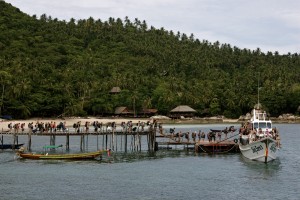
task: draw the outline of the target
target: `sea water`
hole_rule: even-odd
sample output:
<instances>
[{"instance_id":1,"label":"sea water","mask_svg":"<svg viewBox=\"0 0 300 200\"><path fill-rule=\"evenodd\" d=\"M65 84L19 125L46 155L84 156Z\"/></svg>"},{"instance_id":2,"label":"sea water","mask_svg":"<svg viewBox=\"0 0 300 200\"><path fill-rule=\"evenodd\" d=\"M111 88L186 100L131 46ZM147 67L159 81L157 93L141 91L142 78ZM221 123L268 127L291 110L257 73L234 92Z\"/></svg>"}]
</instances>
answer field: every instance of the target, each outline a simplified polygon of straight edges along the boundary
<instances>
[{"instance_id":1,"label":"sea water","mask_svg":"<svg viewBox=\"0 0 300 200\"><path fill-rule=\"evenodd\" d=\"M102 161L98 160L86 161L58 161L36 160L17 159L14 152L10 150L0 151L0 200L20 199L24 200L43 199L107 199L138 199L142 200L159 199L279 199L300 199L300 138L300 124L275 124L280 131L282 147L278 153L278 159L267 164L245 159L241 154L222 154L218 155L198 154L193 151L189 151L178 148L170 150L160 150L154 153L149 153L145 150L138 152L133 151L129 148L126 154L121 149L121 139L118 138L119 150L114 152L111 157L104 157ZM227 126L223 124L215 124L211 125L164 125L166 131L170 128L183 131L195 131L202 130L207 132L210 128L215 129L222 129ZM49 144L49 137L36 136L32 138L32 148L34 152L40 150L41 146ZM88 138L87 147L91 151L102 145L103 139L93 136ZM75 152L79 150L79 137L70 137L70 150ZM27 143L27 136L19 136L19 143ZM56 144L65 143L65 137L57 137ZM10 139L5 137L6 141Z\"/></svg>"}]
</instances>

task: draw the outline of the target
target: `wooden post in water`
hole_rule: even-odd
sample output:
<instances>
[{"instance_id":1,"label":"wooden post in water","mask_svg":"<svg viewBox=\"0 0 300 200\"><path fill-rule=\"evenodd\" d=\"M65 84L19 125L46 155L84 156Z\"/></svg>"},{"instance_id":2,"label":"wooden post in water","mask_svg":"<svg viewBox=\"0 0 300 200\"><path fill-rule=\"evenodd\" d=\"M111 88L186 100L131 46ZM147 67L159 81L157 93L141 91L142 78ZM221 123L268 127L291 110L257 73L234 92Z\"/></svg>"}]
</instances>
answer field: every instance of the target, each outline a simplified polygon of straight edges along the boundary
<instances>
[{"instance_id":1,"label":"wooden post in water","mask_svg":"<svg viewBox=\"0 0 300 200\"><path fill-rule=\"evenodd\" d=\"M66 138L66 150L69 151L69 133L67 133Z\"/></svg>"},{"instance_id":2,"label":"wooden post in water","mask_svg":"<svg viewBox=\"0 0 300 200\"><path fill-rule=\"evenodd\" d=\"M143 136L139 135L139 149L141 152L141 137Z\"/></svg>"},{"instance_id":3,"label":"wooden post in water","mask_svg":"<svg viewBox=\"0 0 300 200\"><path fill-rule=\"evenodd\" d=\"M124 128L122 126L121 139L120 137L121 141L121 147L120 147L122 151L123 143L122 145L123 140Z\"/></svg>"},{"instance_id":4,"label":"wooden post in water","mask_svg":"<svg viewBox=\"0 0 300 200\"><path fill-rule=\"evenodd\" d=\"M149 128L148 130L147 139L148 151L150 151L150 142L149 137L150 133L149 135Z\"/></svg>"},{"instance_id":5,"label":"wooden post in water","mask_svg":"<svg viewBox=\"0 0 300 200\"><path fill-rule=\"evenodd\" d=\"M31 151L31 141L32 143L31 136L31 130L28 135L28 150Z\"/></svg>"},{"instance_id":6,"label":"wooden post in water","mask_svg":"<svg viewBox=\"0 0 300 200\"><path fill-rule=\"evenodd\" d=\"M115 138L114 139L115 135L115 128L114 127L110 127L112 128L111 140L110 141L111 145L110 145L113 151L115 150L115 148L114 144Z\"/></svg>"},{"instance_id":7,"label":"wooden post in water","mask_svg":"<svg viewBox=\"0 0 300 200\"><path fill-rule=\"evenodd\" d=\"M50 135L50 145L53 145L54 147L55 143L55 135L53 134L54 135Z\"/></svg>"},{"instance_id":8,"label":"wooden post in water","mask_svg":"<svg viewBox=\"0 0 300 200\"><path fill-rule=\"evenodd\" d=\"M125 149L125 154L127 151L127 132L128 128L126 128L125 133L125 145L124 143Z\"/></svg>"},{"instance_id":9,"label":"wooden post in water","mask_svg":"<svg viewBox=\"0 0 300 200\"><path fill-rule=\"evenodd\" d=\"M135 133L131 133L133 134L132 137L133 140L132 145L132 150L135 151L136 149L136 137Z\"/></svg>"},{"instance_id":10,"label":"wooden post in water","mask_svg":"<svg viewBox=\"0 0 300 200\"><path fill-rule=\"evenodd\" d=\"M118 137L116 133L115 140L115 151L117 151L117 148L118 144L117 146L118 142L117 139Z\"/></svg>"},{"instance_id":11,"label":"wooden post in water","mask_svg":"<svg viewBox=\"0 0 300 200\"><path fill-rule=\"evenodd\" d=\"M102 132L102 149L104 149L104 132Z\"/></svg>"},{"instance_id":12,"label":"wooden post in water","mask_svg":"<svg viewBox=\"0 0 300 200\"><path fill-rule=\"evenodd\" d=\"M99 135L97 131L97 137L96 135L97 139L97 150L99 150L99 142L98 137Z\"/></svg>"},{"instance_id":13,"label":"wooden post in water","mask_svg":"<svg viewBox=\"0 0 300 200\"><path fill-rule=\"evenodd\" d=\"M155 146L156 140L155 141L156 136L155 138L156 132L156 125L153 129L153 125L151 124L149 128L149 134L150 146L150 150L151 152L155 151Z\"/></svg>"},{"instance_id":14,"label":"wooden post in water","mask_svg":"<svg viewBox=\"0 0 300 200\"><path fill-rule=\"evenodd\" d=\"M16 132L14 132L13 135L13 142L12 149L14 150L15 149L16 141Z\"/></svg>"},{"instance_id":15,"label":"wooden post in water","mask_svg":"<svg viewBox=\"0 0 300 200\"><path fill-rule=\"evenodd\" d=\"M3 142L4 139L2 134L1 139L1 143L3 147L4 144L4 140ZM2 130L2 132L3 132L3 131Z\"/></svg>"},{"instance_id":16,"label":"wooden post in water","mask_svg":"<svg viewBox=\"0 0 300 200\"><path fill-rule=\"evenodd\" d=\"M82 152L85 148L85 139L84 134L81 134L80 148L80 149Z\"/></svg>"},{"instance_id":17,"label":"wooden post in water","mask_svg":"<svg viewBox=\"0 0 300 200\"><path fill-rule=\"evenodd\" d=\"M86 136L86 143L85 150L88 150L88 133Z\"/></svg>"},{"instance_id":18,"label":"wooden post in water","mask_svg":"<svg viewBox=\"0 0 300 200\"><path fill-rule=\"evenodd\" d=\"M107 144L108 146L107 142L108 144L108 136L106 132L105 134L105 139L106 137L105 145L105 149L107 149Z\"/></svg>"},{"instance_id":19,"label":"wooden post in water","mask_svg":"<svg viewBox=\"0 0 300 200\"><path fill-rule=\"evenodd\" d=\"M107 131L108 126L106 125L105 139L105 149L107 149L108 136L107 133L108 129Z\"/></svg>"}]
</instances>

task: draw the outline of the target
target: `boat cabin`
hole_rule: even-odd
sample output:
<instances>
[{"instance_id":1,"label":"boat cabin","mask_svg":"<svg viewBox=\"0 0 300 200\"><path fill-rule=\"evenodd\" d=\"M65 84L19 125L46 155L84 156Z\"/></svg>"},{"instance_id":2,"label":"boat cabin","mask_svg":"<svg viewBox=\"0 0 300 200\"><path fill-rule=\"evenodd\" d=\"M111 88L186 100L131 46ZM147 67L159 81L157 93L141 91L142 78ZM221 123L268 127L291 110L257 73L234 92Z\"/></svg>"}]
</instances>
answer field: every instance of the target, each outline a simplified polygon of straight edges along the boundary
<instances>
[{"instance_id":1,"label":"boat cabin","mask_svg":"<svg viewBox=\"0 0 300 200\"><path fill-rule=\"evenodd\" d=\"M271 130L272 128L272 123L268 121L264 121L266 122L255 122L251 123L253 124L253 129L259 129L259 128L263 129L267 129Z\"/></svg>"},{"instance_id":2,"label":"boat cabin","mask_svg":"<svg viewBox=\"0 0 300 200\"><path fill-rule=\"evenodd\" d=\"M268 119L267 114L266 112L260 109L253 109L252 112L252 117L251 121L252 129L257 131L260 135L267 132L272 131L272 124L271 120Z\"/></svg>"}]
</instances>

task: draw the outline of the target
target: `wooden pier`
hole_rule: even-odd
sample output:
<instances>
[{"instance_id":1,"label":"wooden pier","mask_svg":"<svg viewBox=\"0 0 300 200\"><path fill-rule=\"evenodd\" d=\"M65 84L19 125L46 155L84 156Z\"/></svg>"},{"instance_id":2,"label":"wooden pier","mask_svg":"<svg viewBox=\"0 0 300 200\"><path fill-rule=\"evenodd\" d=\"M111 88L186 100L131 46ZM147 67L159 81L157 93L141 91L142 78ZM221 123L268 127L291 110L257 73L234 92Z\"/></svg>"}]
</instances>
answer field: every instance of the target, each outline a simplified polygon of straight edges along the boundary
<instances>
[{"instance_id":1,"label":"wooden pier","mask_svg":"<svg viewBox=\"0 0 300 200\"><path fill-rule=\"evenodd\" d=\"M239 151L237 140L233 138L235 135L222 140L212 141L204 140L200 138L196 139L195 134L191 141L189 137L183 137L183 134L179 137L169 133L165 133L161 124L153 124L151 123L146 126L127 126L123 124L116 124L113 126L104 125L100 128L94 128L91 126L82 128L66 127L63 129L56 128L39 131L28 128L20 129L12 129L2 130L0 133L0 145L5 145L3 135L11 135L13 138L13 142L12 146L19 144L18 136L27 136L28 139L26 145L27 149L31 152L32 140L32 136L45 137L49 137L49 145L56 145L56 137L65 137L65 144L66 150L70 150L70 137L76 136L80 136L80 150L84 151L88 145L88 140L89 136L97 136L97 149L98 147L98 137L102 137L102 149L112 149L113 151L117 151L118 138L120 138L119 143L121 142L121 150L128 151L128 145L130 149L134 151L141 151L143 145L143 150L146 149L151 152L161 149L170 149L178 147L189 150L194 150L195 152L212 153L234 153ZM141 144L146 141L146 146ZM142 139L142 137L146 137L146 139ZM123 145L124 149L122 149Z\"/></svg>"},{"instance_id":2,"label":"wooden pier","mask_svg":"<svg viewBox=\"0 0 300 200\"><path fill-rule=\"evenodd\" d=\"M75 136L80 136L80 148L83 152L88 139L88 136L92 135L97 136L97 144L98 142L98 136L102 136L102 147L106 149L111 149L116 152L117 148L117 137L121 137L121 140L124 139L124 151L127 152L128 148L128 143L133 151L140 151L142 146L142 141L142 137L147 137L146 142L147 140L148 151L155 151L155 147L156 139L155 135L158 130L157 127L151 124L149 126L141 128L137 127L133 129L132 128L120 127L111 128L105 127L96 131L87 131L90 130L95 130L91 128L85 130L83 129L77 129L71 128L63 130L56 129L52 131L33 131L27 128L22 131L8 130L2 130L0 133L0 144L4 145L4 135L9 135L13 137L13 142L12 146L19 144L19 136L27 136L28 138L26 146L29 151L31 151L32 141L32 136L39 136L43 137L48 136L50 140L50 145L56 145L56 137L66 137L66 142L65 146L68 151L70 147L70 137ZM110 144L107 142L110 141Z\"/></svg>"}]
</instances>

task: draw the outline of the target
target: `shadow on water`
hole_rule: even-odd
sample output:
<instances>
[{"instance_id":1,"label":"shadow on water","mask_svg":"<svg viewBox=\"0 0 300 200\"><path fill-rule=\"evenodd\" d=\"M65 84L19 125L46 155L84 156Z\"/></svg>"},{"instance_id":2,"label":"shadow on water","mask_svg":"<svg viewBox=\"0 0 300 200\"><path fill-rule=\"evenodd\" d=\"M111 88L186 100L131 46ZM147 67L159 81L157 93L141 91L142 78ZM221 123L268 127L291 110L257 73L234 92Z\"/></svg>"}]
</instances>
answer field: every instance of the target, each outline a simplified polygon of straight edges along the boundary
<instances>
[{"instance_id":1,"label":"shadow on water","mask_svg":"<svg viewBox=\"0 0 300 200\"><path fill-rule=\"evenodd\" d=\"M153 160L167 158L174 158L186 156L194 156L195 154L196 153L187 151L179 150L171 150L173 151L165 150L159 150L161 151L151 152L146 151L136 152L126 152L128 153L121 152L113 153L112 158L113 162L117 163L128 162L135 162L149 160Z\"/></svg>"},{"instance_id":2,"label":"shadow on water","mask_svg":"<svg viewBox=\"0 0 300 200\"><path fill-rule=\"evenodd\" d=\"M129 163L142 161L149 160L154 160L161 159L169 157L171 158L175 158L189 156L195 156L195 155L194 151L174 150L171 151L167 150L159 150L161 151L153 152L144 151L136 152L112 152L110 156L106 155L108 154L103 154L102 159L98 158L91 160L36 160L20 158L21 157L16 156L15 152L5 152L2 156L0 163L0 165L3 164L11 162L27 163L46 164L46 165L51 164L78 163L76 164L84 163L82 164L92 163L96 164L107 163L121 163L125 162Z\"/></svg>"},{"instance_id":3,"label":"shadow on water","mask_svg":"<svg viewBox=\"0 0 300 200\"><path fill-rule=\"evenodd\" d=\"M270 162L266 163L255 161L248 159L241 155L240 158L240 163L248 169L246 170L261 176L254 176L254 177L258 178L266 179L279 173L282 169L282 165L280 160L278 157L277 159Z\"/></svg>"},{"instance_id":4,"label":"shadow on water","mask_svg":"<svg viewBox=\"0 0 300 200\"><path fill-rule=\"evenodd\" d=\"M217 154L195 153L194 151L190 151L179 149L177 150L160 150L155 152L141 151L119 152L112 152L110 156L103 154L102 159L97 158L93 160L34 160L21 158L16 156L14 152L6 152L5 159L3 158L1 159L0 164L11 162L29 163L48 164L56 164L71 163L75 163L79 164L81 163L85 164L90 163L130 163L149 160L155 160L167 158L193 157L197 157L216 158L227 158L237 154Z\"/></svg>"}]
</instances>

